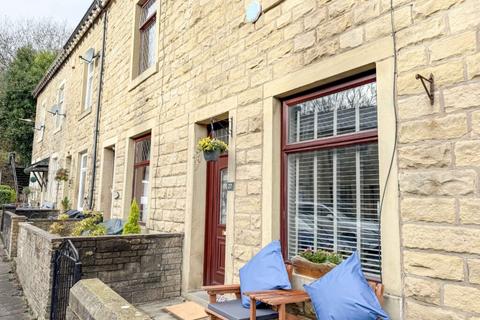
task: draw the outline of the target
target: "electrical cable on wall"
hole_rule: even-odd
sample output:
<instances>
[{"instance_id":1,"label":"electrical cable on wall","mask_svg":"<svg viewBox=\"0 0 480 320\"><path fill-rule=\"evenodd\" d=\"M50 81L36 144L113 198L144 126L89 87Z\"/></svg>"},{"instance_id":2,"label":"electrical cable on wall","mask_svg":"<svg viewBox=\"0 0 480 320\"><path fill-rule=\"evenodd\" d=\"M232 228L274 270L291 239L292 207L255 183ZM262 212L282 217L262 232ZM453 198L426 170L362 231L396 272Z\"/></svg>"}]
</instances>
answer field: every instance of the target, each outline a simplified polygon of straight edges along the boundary
<instances>
[{"instance_id":1,"label":"electrical cable on wall","mask_svg":"<svg viewBox=\"0 0 480 320\"><path fill-rule=\"evenodd\" d=\"M390 0L390 16L392 33L393 49L394 68L393 77L393 98L394 120L395 121L394 128L395 133L394 138L393 148L390 161L389 167L385 181L382 193L379 209L379 234L381 234L382 215L384 200L391 174L394 163L398 140L398 125L397 102L396 98L397 96L397 88L396 90L397 82L397 49L396 34L394 18L394 7L393 0ZM380 273L380 280L382 280L382 273ZM381 247L381 241L380 244Z\"/></svg>"},{"instance_id":2,"label":"electrical cable on wall","mask_svg":"<svg viewBox=\"0 0 480 320\"><path fill-rule=\"evenodd\" d=\"M165 27L162 28L162 24L163 14L162 16L163 9L162 0L159 0L159 23L162 34L160 38L161 38L161 44L162 60L160 70L161 74L160 85L160 102L158 120L158 127L161 127L162 114L162 110L164 106L164 97L163 99L164 91L164 80L165 72L164 74L165 62L165 33ZM153 177L153 181L157 181L158 175L158 169L160 166L160 159L161 151L160 149L161 141L160 137L161 135L159 131L157 135L158 140L156 156L157 156L154 176ZM151 214L158 209L157 205L158 191L154 184L151 189L155 188L155 192L151 193L156 195L153 197L154 207L149 209L149 214ZM169 1L165 0L165 8L168 2ZM150 219L146 221L151 221ZM154 138L156 137L152 135Z\"/></svg>"}]
</instances>

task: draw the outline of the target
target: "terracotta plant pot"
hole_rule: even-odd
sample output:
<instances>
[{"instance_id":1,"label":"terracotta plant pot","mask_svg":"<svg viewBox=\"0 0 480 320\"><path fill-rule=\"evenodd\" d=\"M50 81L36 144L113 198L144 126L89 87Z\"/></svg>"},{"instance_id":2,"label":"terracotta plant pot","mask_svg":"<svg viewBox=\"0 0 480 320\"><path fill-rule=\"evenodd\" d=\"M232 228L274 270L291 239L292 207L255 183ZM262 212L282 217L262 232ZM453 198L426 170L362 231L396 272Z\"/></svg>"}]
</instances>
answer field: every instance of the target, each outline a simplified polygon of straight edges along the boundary
<instances>
[{"instance_id":1,"label":"terracotta plant pot","mask_svg":"<svg viewBox=\"0 0 480 320\"><path fill-rule=\"evenodd\" d=\"M220 155L220 151L218 150L214 150L216 151L205 151L203 152L204 156L204 159L207 161L217 161Z\"/></svg>"},{"instance_id":2,"label":"terracotta plant pot","mask_svg":"<svg viewBox=\"0 0 480 320\"><path fill-rule=\"evenodd\" d=\"M332 263L328 262L322 263L315 263L308 260L304 258L299 256L292 257L292 262L294 269L295 273L316 279L321 277L333 269L336 265Z\"/></svg>"}]
</instances>

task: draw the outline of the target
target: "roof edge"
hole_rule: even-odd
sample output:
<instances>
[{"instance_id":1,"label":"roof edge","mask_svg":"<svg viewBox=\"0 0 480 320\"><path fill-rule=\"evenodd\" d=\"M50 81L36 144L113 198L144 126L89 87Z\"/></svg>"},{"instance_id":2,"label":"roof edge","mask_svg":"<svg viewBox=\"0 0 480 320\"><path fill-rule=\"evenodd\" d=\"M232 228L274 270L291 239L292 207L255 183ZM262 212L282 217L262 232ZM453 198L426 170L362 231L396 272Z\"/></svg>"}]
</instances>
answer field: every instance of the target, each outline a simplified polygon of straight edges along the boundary
<instances>
[{"instance_id":1,"label":"roof edge","mask_svg":"<svg viewBox=\"0 0 480 320\"><path fill-rule=\"evenodd\" d=\"M34 99L38 97L45 87L52 79L64 64L78 44L84 37L86 33L93 25L110 0L94 0L86 12L77 26L74 30L58 55L48 69L33 91L32 92Z\"/></svg>"}]
</instances>

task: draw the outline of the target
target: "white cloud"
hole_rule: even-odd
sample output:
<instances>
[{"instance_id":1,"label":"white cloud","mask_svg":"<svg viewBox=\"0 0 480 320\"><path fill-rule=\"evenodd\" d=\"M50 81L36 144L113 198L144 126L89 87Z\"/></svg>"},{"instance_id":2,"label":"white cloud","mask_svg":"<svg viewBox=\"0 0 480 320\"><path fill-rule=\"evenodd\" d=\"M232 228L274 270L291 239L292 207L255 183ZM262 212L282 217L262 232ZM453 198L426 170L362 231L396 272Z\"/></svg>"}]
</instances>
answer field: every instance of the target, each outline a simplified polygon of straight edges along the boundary
<instances>
[{"instance_id":1,"label":"white cloud","mask_svg":"<svg viewBox=\"0 0 480 320\"><path fill-rule=\"evenodd\" d=\"M92 0L17 0L13 1L9 0L0 0L0 16L6 16L11 19L36 18L47 18L62 22L65 21L73 29L79 22L92 2Z\"/></svg>"}]
</instances>

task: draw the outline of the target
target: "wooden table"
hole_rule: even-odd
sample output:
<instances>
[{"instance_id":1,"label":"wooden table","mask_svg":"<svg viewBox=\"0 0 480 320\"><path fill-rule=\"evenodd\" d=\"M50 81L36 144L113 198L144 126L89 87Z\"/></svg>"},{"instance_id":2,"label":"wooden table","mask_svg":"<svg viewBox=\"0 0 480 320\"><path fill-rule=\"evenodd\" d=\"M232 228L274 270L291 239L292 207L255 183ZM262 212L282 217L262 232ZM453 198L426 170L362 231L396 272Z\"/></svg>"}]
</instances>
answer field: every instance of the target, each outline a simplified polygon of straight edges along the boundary
<instances>
[{"instance_id":1,"label":"wooden table","mask_svg":"<svg viewBox=\"0 0 480 320\"><path fill-rule=\"evenodd\" d=\"M299 290L269 290L267 291L247 292L243 293L250 298L250 320L256 320L256 302L259 301L271 306L276 309L279 314L279 320L283 320L287 319L286 304L305 302L310 300L309 296L305 291ZM292 315L288 315L290 319Z\"/></svg>"}]
</instances>

